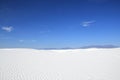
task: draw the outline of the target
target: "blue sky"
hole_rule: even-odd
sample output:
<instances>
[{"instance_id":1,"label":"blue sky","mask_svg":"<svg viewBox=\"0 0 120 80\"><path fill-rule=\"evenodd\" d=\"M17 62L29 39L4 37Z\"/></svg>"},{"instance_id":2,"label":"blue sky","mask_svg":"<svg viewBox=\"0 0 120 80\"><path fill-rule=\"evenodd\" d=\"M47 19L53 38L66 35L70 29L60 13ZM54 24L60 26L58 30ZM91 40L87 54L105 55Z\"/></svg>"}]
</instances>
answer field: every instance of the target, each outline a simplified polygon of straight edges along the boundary
<instances>
[{"instance_id":1,"label":"blue sky","mask_svg":"<svg viewBox=\"0 0 120 80\"><path fill-rule=\"evenodd\" d=\"M0 0L0 47L3 48L20 48L18 47L25 48L53 48L74 47L78 47L92 45L115 45L120 46L120 36L119 38L120 32L120 1L118 0Z\"/></svg>"}]
</instances>

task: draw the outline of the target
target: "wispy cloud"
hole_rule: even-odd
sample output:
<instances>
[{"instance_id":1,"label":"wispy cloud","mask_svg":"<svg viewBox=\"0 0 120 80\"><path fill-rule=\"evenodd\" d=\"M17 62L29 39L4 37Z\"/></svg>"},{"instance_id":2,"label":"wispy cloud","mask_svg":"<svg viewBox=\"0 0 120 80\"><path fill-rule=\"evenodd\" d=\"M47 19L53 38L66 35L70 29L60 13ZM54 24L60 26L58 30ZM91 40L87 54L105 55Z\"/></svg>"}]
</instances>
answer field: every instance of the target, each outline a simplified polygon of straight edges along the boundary
<instances>
[{"instance_id":1,"label":"wispy cloud","mask_svg":"<svg viewBox=\"0 0 120 80\"><path fill-rule=\"evenodd\" d=\"M1 29L7 32L9 32L13 31L13 27L11 26L5 26L7 27L2 27Z\"/></svg>"},{"instance_id":2,"label":"wispy cloud","mask_svg":"<svg viewBox=\"0 0 120 80\"><path fill-rule=\"evenodd\" d=\"M83 49L92 48L118 48L120 46L112 45L91 45L89 46L80 47Z\"/></svg>"},{"instance_id":3,"label":"wispy cloud","mask_svg":"<svg viewBox=\"0 0 120 80\"><path fill-rule=\"evenodd\" d=\"M21 39L17 41L21 42L36 42L38 40L27 40L26 40Z\"/></svg>"},{"instance_id":4,"label":"wispy cloud","mask_svg":"<svg viewBox=\"0 0 120 80\"><path fill-rule=\"evenodd\" d=\"M2 40L7 39L12 39L12 37L2 37L4 36L1 37L0 35L0 39L4 39Z\"/></svg>"},{"instance_id":5,"label":"wispy cloud","mask_svg":"<svg viewBox=\"0 0 120 80\"><path fill-rule=\"evenodd\" d=\"M50 30L46 30L44 31L40 31L41 34L48 33L50 32Z\"/></svg>"},{"instance_id":6,"label":"wispy cloud","mask_svg":"<svg viewBox=\"0 0 120 80\"><path fill-rule=\"evenodd\" d=\"M24 40L19 40L19 42L24 42Z\"/></svg>"},{"instance_id":7,"label":"wispy cloud","mask_svg":"<svg viewBox=\"0 0 120 80\"><path fill-rule=\"evenodd\" d=\"M4 35L5 34L0 34L0 39L4 40L13 39L13 37Z\"/></svg>"},{"instance_id":8,"label":"wispy cloud","mask_svg":"<svg viewBox=\"0 0 120 80\"><path fill-rule=\"evenodd\" d=\"M96 22L97 21L91 20L93 21L85 21L80 24L84 27L87 27Z\"/></svg>"},{"instance_id":9,"label":"wispy cloud","mask_svg":"<svg viewBox=\"0 0 120 80\"><path fill-rule=\"evenodd\" d=\"M31 42L36 42L38 40L31 40Z\"/></svg>"},{"instance_id":10,"label":"wispy cloud","mask_svg":"<svg viewBox=\"0 0 120 80\"><path fill-rule=\"evenodd\" d=\"M87 1L98 3L103 3L108 1L110 0L89 0Z\"/></svg>"}]
</instances>

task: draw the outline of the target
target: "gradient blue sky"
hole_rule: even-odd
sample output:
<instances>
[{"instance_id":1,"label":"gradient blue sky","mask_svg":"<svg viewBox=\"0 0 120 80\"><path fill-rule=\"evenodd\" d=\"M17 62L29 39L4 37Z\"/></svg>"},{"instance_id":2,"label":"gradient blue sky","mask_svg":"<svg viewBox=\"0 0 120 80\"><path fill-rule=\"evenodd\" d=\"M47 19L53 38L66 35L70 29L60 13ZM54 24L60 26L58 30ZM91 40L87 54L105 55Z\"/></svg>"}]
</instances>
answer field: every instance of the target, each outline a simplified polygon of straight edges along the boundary
<instances>
[{"instance_id":1,"label":"gradient blue sky","mask_svg":"<svg viewBox=\"0 0 120 80\"><path fill-rule=\"evenodd\" d=\"M72 47L78 47L92 45L116 45L120 46L120 1L118 0L0 0L0 47L3 48L20 48L18 47L27 48L53 48Z\"/></svg>"}]
</instances>

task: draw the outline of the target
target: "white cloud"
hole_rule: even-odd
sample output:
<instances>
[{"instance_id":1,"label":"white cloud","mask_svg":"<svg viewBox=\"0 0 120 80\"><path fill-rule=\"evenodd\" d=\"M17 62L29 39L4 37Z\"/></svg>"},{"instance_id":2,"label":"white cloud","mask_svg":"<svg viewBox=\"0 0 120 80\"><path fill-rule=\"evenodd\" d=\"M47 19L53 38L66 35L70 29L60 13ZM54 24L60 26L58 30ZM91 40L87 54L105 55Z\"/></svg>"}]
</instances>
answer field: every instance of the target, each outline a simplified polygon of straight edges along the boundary
<instances>
[{"instance_id":1,"label":"white cloud","mask_svg":"<svg viewBox=\"0 0 120 80\"><path fill-rule=\"evenodd\" d=\"M24 42L24 40L19 40L19 42Z\"/></svg>"},{"instance_id":2,"label":"white cloud","mask_svg":"<svg viewBox=\"0 0 120 80\"><path fill-rule=\"evenodd\" d=\"M89 26L94 23L95 23L94 19L93 21L85 21L80 24L84 27L85 27Z\"/></svg>"},{"instance_id":3,"label":"white cloud","mask_svg":"<svg viewBox=\"0 0 120 80\"><path fill-rule=\"evenodd\" d=\"M1 29L7 32L9 32L13 31L13 27L12 26L8 26L6 27L2 27Z\"/></svg>"}]
</instances>

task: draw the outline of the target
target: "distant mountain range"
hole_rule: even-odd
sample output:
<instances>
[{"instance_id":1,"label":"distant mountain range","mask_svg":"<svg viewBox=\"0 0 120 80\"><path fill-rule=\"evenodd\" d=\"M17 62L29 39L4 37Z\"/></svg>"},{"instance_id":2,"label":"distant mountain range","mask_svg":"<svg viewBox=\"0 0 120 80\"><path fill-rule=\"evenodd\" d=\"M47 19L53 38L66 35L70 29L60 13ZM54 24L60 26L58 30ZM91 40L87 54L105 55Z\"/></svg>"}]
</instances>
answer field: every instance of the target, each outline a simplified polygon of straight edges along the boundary
<instances>
[{"instance_id":1,"label":"distant mountain range","mask_svg":"<svg viewBox=\"0 0 120 80\"><path fill-rule=\"evenodd\" d=\"M58 48L38 48L36 49L47 50L59 50L64 49L62 50L67 49L82 49L95 48L119 48L119 46L113 45L91 45L89 46L78 47L74 48L70 47Z\"/></svg>"}]
</instances>

